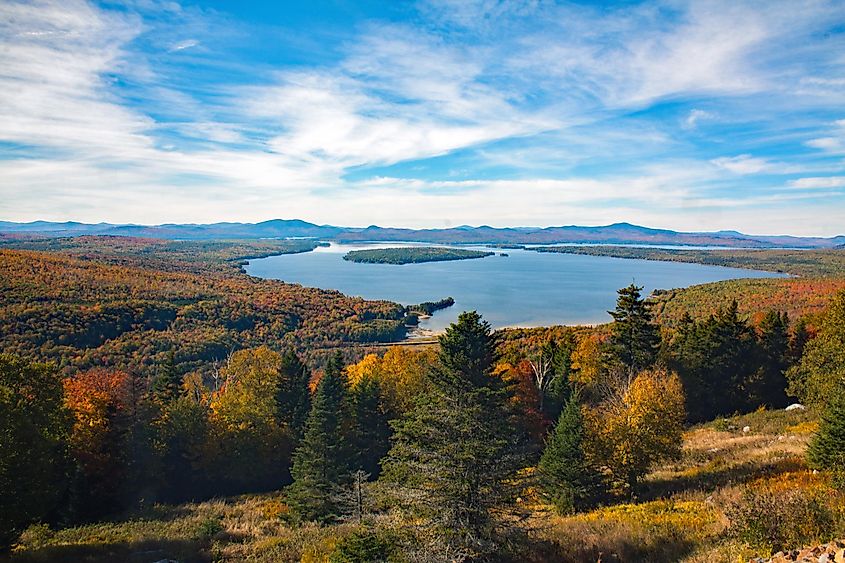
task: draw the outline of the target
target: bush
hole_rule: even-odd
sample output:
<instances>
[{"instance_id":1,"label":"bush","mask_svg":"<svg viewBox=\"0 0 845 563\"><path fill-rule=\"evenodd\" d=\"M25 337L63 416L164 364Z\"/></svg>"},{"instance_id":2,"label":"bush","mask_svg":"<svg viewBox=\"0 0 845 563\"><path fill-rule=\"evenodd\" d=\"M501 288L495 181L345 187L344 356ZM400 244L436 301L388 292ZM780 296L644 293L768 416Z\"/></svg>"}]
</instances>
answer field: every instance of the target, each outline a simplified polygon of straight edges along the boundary
<instances>
[{"instance_id":1,"label":"bush","mask_svg":"<svg viewBox=\"0 0 845 563\"><path fill-rule=\"evenodd\" d=\"M224 528L220 517L212 517L201 521L195 534L196 539L209 539L221 532Z\"/></svg>"},{"instance_id":2,"label":"bush","mask_svg":"<svg viewBox=\"0 0 845 563\"><path fill-rule=\"evenodd\" d=\"M753 548L770 553L811 544L826 542L836 535L838 515L829 505L833 500L831 496L820 491L796 488L782 489L759 485L745 487L738 498L729 502L725 508L725 514L730 522L729 535L746 543Z\"/></svg>"},{"instance_id":3,"label":"bush","mask_svg":"<svg viewBox=\"0 0 845 563\"><path fill-rule=\"evenodd\" d=\"M396 552L396 538L386 532L370 529L363 529L356 531L340 540L329 559L330 563L362 563L378 561L389 561Z\"/></svg>"}]
</instances>

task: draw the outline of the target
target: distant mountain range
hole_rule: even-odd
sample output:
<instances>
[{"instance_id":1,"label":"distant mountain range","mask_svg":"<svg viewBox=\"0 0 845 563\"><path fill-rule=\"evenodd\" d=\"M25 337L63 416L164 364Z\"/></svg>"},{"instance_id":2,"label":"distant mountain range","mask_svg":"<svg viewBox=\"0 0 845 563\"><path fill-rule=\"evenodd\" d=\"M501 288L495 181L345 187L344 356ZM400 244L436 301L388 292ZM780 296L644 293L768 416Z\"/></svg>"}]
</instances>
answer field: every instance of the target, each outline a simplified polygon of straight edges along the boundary
<instances>
[{"instance_id":1,"label":"distant mountain range","mask_svg":"<svg viewBox=\"0 0 845 563\"><path fill-rule=\"evenodd\" d=\"M392 241L443 243L540 244L569 243L615 244L647 244L697 246L720 246L742 248L836 248L845 246L845 235L828 238L817 237L773 236L749 235L734 231L704 232L683 232L661 229L655 229L624 223L593 227L569 226L538 228L525 227L503 228L462 226L444 229L410 229L377 227L355 228L313 224L305 221L276 219L257 223L168 224L150 226L129 224L62 222L39 221L24 223L0 221L0 235L60 237L94 235L128 236L167 239L193 240L282 238L299 237L317 238L342 242Z\"/></svg>"}]
</instances>

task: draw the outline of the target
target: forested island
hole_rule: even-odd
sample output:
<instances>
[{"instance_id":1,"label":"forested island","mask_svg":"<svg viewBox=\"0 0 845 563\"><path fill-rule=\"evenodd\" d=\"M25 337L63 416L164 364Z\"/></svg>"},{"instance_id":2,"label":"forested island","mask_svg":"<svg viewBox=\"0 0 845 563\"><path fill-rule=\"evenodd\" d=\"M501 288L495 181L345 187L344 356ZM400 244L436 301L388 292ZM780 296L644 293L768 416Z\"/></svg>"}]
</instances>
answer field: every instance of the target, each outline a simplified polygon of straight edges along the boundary
<instances>
[{"instance_id":1,"label":"forested island","mask_svg":"<svg viewBox=\"0 0 845 563\"><path fill-rule=\"evenodd\" d=\"M407 264L484 258L495 254L493 252L439 247L398 247L396 248L370 249L351 251L344 255L343 259L348 261L361 263L402 265Z\"/></svg>"}]
</instances>

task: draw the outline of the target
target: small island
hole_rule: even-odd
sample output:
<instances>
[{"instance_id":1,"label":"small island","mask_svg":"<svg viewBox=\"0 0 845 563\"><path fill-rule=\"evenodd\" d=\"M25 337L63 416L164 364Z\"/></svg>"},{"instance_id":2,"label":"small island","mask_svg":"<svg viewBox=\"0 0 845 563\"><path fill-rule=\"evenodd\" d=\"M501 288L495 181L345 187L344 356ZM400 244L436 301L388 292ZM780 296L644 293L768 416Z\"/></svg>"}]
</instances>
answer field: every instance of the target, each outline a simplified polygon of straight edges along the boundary
<instances>
[{"instance_id":1,"label":"small island","mask_svg":"<svg viewBox=\"0 0 845 563\"><path fill-rule=\"evenodd\" d=\"M391 248L371 249L351 251L343 256L344 260L361 263L391 264L398 265L429 262L461 260L482 258L494 255L494 252L438 247L401 247L399 248Z\"/></svg>"}]
</instances>

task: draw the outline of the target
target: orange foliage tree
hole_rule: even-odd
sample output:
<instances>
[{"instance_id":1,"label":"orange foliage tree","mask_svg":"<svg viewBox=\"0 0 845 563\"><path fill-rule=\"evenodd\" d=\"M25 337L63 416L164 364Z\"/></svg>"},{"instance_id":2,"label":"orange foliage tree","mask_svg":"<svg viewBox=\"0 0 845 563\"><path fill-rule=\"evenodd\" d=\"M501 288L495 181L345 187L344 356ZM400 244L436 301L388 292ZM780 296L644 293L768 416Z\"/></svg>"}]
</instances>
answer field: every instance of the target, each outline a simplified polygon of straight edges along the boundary
<instances>
[{"instance_id":1,"label":"orange foliage tree","mask_svg":"<svg viewBox=\"0 0 845 563\"><path fill-rule=\"evenodd\" d=\"M125 372L98 368L90 370L64 380L64 393L65 405L72 413L74 422L70 438L71 451L78 462L81 471L80 494L85 500L81 505L85 510L107 512L119 508L123 500L120 495L127 480L130 460L129 443L131 429L136 407L131 376Z\"/></svg>"}]
</instances>

